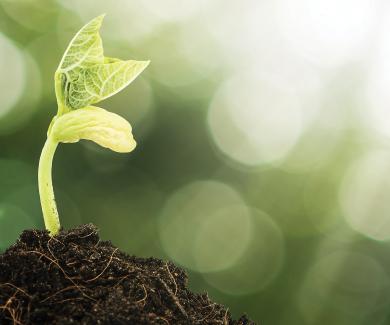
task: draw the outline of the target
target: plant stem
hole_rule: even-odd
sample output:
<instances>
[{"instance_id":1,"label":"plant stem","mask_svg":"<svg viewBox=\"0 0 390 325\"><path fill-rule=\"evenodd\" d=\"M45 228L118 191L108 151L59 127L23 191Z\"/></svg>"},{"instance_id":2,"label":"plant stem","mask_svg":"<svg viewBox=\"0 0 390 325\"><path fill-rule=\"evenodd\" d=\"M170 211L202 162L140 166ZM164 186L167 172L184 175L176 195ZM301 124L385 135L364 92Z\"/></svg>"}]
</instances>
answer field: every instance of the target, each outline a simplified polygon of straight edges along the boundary
<instances>
[{"instance_id":1,"label":"plant stem","mask_svg":"<svg viewBox=\"0 0 390 325\"><path fill-rule=\"evenodd\" d=\"M58 72L56 72L54 77L55 83L55 92L57 100L58 110L57 115L60 116L66 112L67 110L66 105L64 105L65 101L63 94L63 88L66 87L66 80L63 86L63 78L65 78L65 75Z\"/></svg>"},{"instance_id":2,"label":"plant stem","mask_svg":"<svg viewBox=\"0 0 390 325\"><path fill-rule=\"evenodd\" d=\"M43 215L46 229L49 231L52 236L58 233L60 226L59 217L56 205L53 187L52 184L52 163L54 154L56 149L59 143L49 135L47 139L44 146L40 157L38 171L38 181L40 198Z\"/></svg>"}]
</instances>

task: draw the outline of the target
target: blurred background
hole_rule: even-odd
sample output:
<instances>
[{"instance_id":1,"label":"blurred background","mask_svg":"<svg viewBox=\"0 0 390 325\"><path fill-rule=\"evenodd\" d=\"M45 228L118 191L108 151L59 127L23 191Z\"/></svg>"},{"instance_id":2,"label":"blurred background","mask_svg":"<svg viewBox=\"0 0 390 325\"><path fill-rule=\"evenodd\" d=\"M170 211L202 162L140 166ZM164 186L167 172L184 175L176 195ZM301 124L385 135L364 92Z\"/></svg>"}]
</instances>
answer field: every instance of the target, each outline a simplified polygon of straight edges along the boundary
<instances>
[{"instance_id":1,"label":"blurred background","mask_svg":"<svg viewBox=\"0 0 390 325\"><path fill-rule=\"evenodd\" d=\"M25 228L43 228L37 185L37 165L49 123L56 112L53 74L70 39L89 20L102 13L107 13L101 32L106 55L126 59L152 60L151 64L139 78L119 94L99 105L128 119L133 126L138 146L132 154L117 154L88 142L60 146L54 161L54 185L62 223L65 228L91 222L99 226L101 235L132 255L169 258L189 271L191 288L197 292L208 291L211 298L226 305L235 317L246 311L257 323L276 325L328 324L379 325L390 324L390 5L387 0L187 0L144 1L138 0L0 0L0 249L5 250Z\"/></svg>"}]
</instances>

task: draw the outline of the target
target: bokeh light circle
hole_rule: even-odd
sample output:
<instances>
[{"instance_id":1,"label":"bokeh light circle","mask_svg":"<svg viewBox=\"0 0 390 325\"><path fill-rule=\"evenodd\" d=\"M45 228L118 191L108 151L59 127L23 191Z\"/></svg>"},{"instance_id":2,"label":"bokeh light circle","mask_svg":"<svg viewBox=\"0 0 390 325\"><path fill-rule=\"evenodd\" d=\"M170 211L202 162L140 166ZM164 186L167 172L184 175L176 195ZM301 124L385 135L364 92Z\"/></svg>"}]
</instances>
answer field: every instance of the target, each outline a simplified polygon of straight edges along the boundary
<instances>
[{"instance_id":1,"label":"bokeh light circle","mask_svg":"<svg viewBox=\"0 0 390 325\"><path fill-rule=\"evenodd\" d=\"M343 135L341 126L330 126L323 123L324 116L321 113L316 122L315 120L312 124L301 137L294 148L283 163L282 169L296 173L305 173L320 169L328 163L331 162L337 152L338 146ZM334 116L335 119L339 119L341 120L339 116Z\"/></svg>"},{"instance_id":2,"label":"bokeh light circle","mask_svg":"<svg viewBox=\"0 0 390 325\"><path fill-rule=\"evenodd\" d=\"M0 119L10 111L21 96L24 89L26 78L26 70L24 58L20 50L8 39L4 35L0 33L0 89L1 89L0 96Z\"/></svg>"},{"instance_id":3,"label":"bokeh light circle","mask_svg":"<svg viewBox=\"0 0 390 325\"><path fill-rule=\"evenodd\" d=\"M206 220L201 225L194 243L193 252L197 270L201 272L208 272L222 270L227 268L235 264L245 251L251 239L252 231L252 220L247 207L242 205L230 206L223 208L208 216Z\"/></svg>"},{"instance_id":4,"label":"bokeh light circle","mask_svg":"<svg viewBox=\"0 0 390 325\"><path fill-rule=\"evenodd\" d=\"M301 0L278 0L277 19L283 35L293 49L308 59L322 66L329 67L334 67L355 58L362 53L366 46L373 26L376 11L375 4L369 0L333 0L323 1Z\"/></svg>"},{"instance_id":5,"label":"bokeh light circle","mask_svg":"<svg viewBox=\"0 0 390 325\"><path fill-rule=\"evenodd\" d=\"M255 63L262 62L274 54L275 45L278 47L281 43L276 41L275 32L274 1L244 0L246 1L224 1L204 12L199 17L199 24L201 29L205 28L207 34L213 37L221 52L218 58L210 57L210 61L217 61L221 59L231 68L237 71L248 68L252 69ZM273 30L272 34L269 30Z\"/></svg>"},{"instance_id":6,"label":"bokeh light circle","mask_svg":"<svg viewBox=\"0 0 390 325\"><path fill-rule=\"evenodd\" d=\"M247 249L241 257L232 267L216 272L204 273L202 275L206 282L220 291L230 295L245 295L261 291L275 279L281 270L284 260L284 255L285 251L283 235L277 224L266 214L262 211L251 209L252 221L252 227L251 229L252 235Z\"/></svg>"},{"instance_id":7,"label":"bokeh light circle","mask_svg":"<svg viewBox=\"0 0 390 325\"><path fill-rule=\"evenodd\" d=\"M384 288L390 283L387 275L382 266L372 257L358 253L341 250L332 253L318 260L309 270L306 275L302 286L298 294L298 306L308 325L309 324L381 324L374 321L379 315L382 319L386 312L386 303L389 297Z\"/></svg>"},{"instance_id":8,"label":"bokeh light circle","mask_svg":"<svg viewBox=\"0 0 390 325\"><path fill-rule=\"evenodd\" d=\"M212 138L219 149L230 158L240 163L251 166L278 161L287 155L299 138L302 132L303 117L299 97L279 84L262 81L256 73L238 75L223 83L215 95L211 103L208 114L208 124Z\"/></svg>"},{"instance_id":9,"label":"bokeh light circle","mask_svg":"<svg viewBox=\"0 0 390 325\"><path fill-rule=\"evenodd\" d=\"M339 199L343 210L345 219L350 226L355 230L367 236L377 240L390 240L390 178L386 176L390 174L390 152L387 150L377 149L369 152L361 158L354 162L345 175L340 191Z\"/></svg>"},{"instance_id":10,"label":"bokeh light circle","mask_svg":"<svg viewBox=\"0 0 390 325\"><path fill-rule=\"evenodd\" d=\"M13 133L22 128L32 117L38 108L38 103L41 97L42 91L41 92L42 86L40 71L36 61L27 51L23 51L23 55L25 70L25 78L23 87L23 91L16 103L2 117L0 112L0 133L1 135Z\"/></svg>"},{"instance_id":11,"label":"bokeh light circle","mask_svg":"<svg viewBox=\"0 0 390 325\"><path fill-rule=\"evenodd\" d=\"M191 269L202 272L218 270L231 266L240 258L247 248L250 236L251 223L250 214L242 198L234 189L223 183L215 181L196 181L177 190L167 201L159 220L159 233L162 246L168 255L177 262ZM233 233L235 237L232 242Z\"/></svg>"}]
</instances>

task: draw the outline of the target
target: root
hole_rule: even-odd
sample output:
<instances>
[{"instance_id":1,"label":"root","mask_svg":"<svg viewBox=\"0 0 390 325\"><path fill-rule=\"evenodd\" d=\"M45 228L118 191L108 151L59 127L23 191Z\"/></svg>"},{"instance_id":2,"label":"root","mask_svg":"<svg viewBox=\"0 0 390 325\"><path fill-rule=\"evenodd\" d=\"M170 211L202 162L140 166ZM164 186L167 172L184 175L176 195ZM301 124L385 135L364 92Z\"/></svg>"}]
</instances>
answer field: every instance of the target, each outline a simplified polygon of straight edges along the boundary
<instances>
[{"instance_id":1,"label":"root","mask_svg":"<svg viewBox=\"0 0 390 325\"><path fill-rule=\"evenodd\" d=\"M10 316L12 321L13 325L23 325L23 324L20 319L20 313L18 313L17 309L15 309L11 307L0 306L0 309L2 309L9 313Z\"/></svg>"},{"instance_id":2,"label":"root","mask_svg":"<svg viewBox=\"0 0 390 325\"><path fill-rule=\"evenodd\" d=\"M111 263L114 255L118 249L119 248L116 248L111 255L109 260L107 264L103 270L102 270L100 274L99 274L95 277L91 279L84 281L88 283L91 282L92 282L96 280L100 277L102 276L102 275L107 269Z\"/></svg>"},{"instance_id":3,"label":"root","mask_svg":"<svg viewBox=\"0 0 390 325\"><path fill-rule=\"evenodd\" d=\"M49 251L53 257L54 258L56 259L50 248L50 243L53 239L54 240L62 245L63 248L65 248L65 245L58 239L54 237L50 237L50 238L47 243L47 247Z\"/></svg>"},{"instance_id":4,"label":"root","mask_svg":"<svg viewBox=\"0 0 390 325\"><path fill-rule=\"evenodd\" d=\"M86 235L78 237L81 239L88 238L86 237L92 236L92 235L97 233L94 229L92 232Z\"/></svg>"},{"instance_id":5,"label":"root","mask_svg":"<svg viewBox=\"0 0 390 325\"><path fill-rule=\"evenodd\" d=\"M5 305L0 306L0 309L5 310L3 311L8 312L14 325L23 325L21 321L21 318L22 312L19 307L19 302L16 298L16 294L20 293L24 295L29 298L31 298L31 296L24 290L16 286L11 283L3 283L5 284L0 284L0 287L8 286L16 290L11 297L10 296L5 304ZM15 300L17 304L14 308L12 305Z\"/></svg>"},{"instance_id":6,"label":"root","mask_svg":"<svg viewBox=\"0 0 390 325\"><path fill-rule=\"evenodd\" d=\"M57 261L51 258L45 254L38 251L32 250L34 251L28 251L25 253L34 253L40 255L40 256L45 258L58 267L63 274L65 278L71 282L81 293L82 295L91 300L96 302L96 300L86 294L81 288L72 278L68 276L64 269L61 267Z\"/></svg>"},{"instance_id":7,"label":"root","mask_svg":"<svg viewBox=\"0 0 390 325\"><path fill-rule=\"evenodd\" d=\"M139 304L137 303L142 303L143 306L145 306L145 303L148 296L147 291L144 285L142 284L143 289L145 294L143 298L135 302L135 303Z\"/></svg>"},{"instance_id":8,"label":"root","mask_svg":"<svg viewBox=\"0 0 390 325\"><path fill-rule=\"evenodd\" d=\"M228 323L228 308L227 308L225 313L223 321L223 325L228 325L229 321Z\"/></svg>"},{"instance_id":9,"label":"root","mask_svg":"<svg viewBox=\"0 0 390 325\"><path fill-rule=\"evenodd\" d=\"M178 298L177 297L171 290L168 286L162 279L158 278L159 280L163 285L173 301L178 308L179 310L185 318L188 318L188 316L184 308L183 307L180 303Z\"/></svg>"},{"instance_id":10,"label":"root","mask_svg":"<svg viewBox=\"0 0 390 325\"><path fill-rule=\"evenodd\" d=\"M83 300L83 298L77 297L75 298L70 298L55 302L58 303L62 303L66 302L79 300Z\"/></svg>"},{"instance_id":11,"label":"root","mask_svg":"<svg viewBox=\"0 0 390 325\"><path fill-rule=\"evenodd\" d=\"M210 317L210 316L215 314L214 309L215 311L215 303L211 304L210 305L205 307L206 308L212 307L211 311L205 316L201 319L198 321L202 322ZM226 318L226 315L225 316Z\"/></svg>"},{"instance_id":12,"label":"root","mask_svg":"<svg viewBox=\"0 0 390 325\"><path fill-rule=\"evenodd\" d=\"M31 298L31 297L27 292L20 288L10 283L3 283L5 284L0 284L0 287L5 286L9 286L17 290L17 292L21 292L22 293L28 297Z\"/></svg>"},{"instance_id":13,"label":"root","mask_svg":"<svg viewBox=\"0 0 390 325\"><path fill-rule=\"evenodd\" d=\"M77 289L77 287L75 286L70 286L65 288L64 288L60 290L40 301L40 303L41 303L45 302L49 300L58 294L66 291L71 290L75 288Z\"/></svg>"},{"instance_id":14,"label":"root","mask_svg":"<svg viewBox=\"0 0 390 325\"><path fill-rule=\"evenodd\" d=\"M12 307L13 302L15 299L16 295L18 291L16 291L7 301L5 304L5 305L0 306L0 309L2 309L7 312L8 312L14 325L23 325L20 318L21 318L21 311L18 312L19 307L19 303L16 299L17 303L16 307Z\"/></svg>"},{"instance_id":15,"label":"root","mask_svg":"<svg viewBox=\"0 0 390 325\"><path fill-rule=\"evenodd\" d=\"M169 321L165 318L160 316L158 316L154 318L163 320L166 324L170 325Z\"/></svg>"},{"instance_id":16,"label":"root","mask_svg":"<svg viewBox=\"0 0 390 325\"><path fill-rule=\"evenodd\" d=\"M178 287L174 277L170 271L168 265L168 263L166 263L165 266L169 275L173 282L175 286L175 290L174 294L175 296L177 295Z\"/></svg>"}]
</instances>

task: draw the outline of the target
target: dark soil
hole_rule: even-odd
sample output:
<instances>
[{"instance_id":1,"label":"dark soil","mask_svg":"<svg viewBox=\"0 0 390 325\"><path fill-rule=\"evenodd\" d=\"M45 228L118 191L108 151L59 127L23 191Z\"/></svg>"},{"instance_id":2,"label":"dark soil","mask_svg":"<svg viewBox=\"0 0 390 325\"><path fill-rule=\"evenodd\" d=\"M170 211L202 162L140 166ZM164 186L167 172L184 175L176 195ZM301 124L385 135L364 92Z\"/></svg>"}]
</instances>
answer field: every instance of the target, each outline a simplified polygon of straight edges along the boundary
<instances>
[{"instance_id":1,"label":"dark soil","mask_svg":"<svg viewBox=\"0 0 390 325\"><path fill-rule=\"evenodd\" d=\"M210 301L206 293L202 294L193 293L187 287L187 274L172 263L153 258L139 258L122 253L108 241L100 241L96 226L86 225L67 231L62 231L52 239L46 231L34 230L24 231L17 242L0 256L0 324L138 324L221 324L238 325L255 324L243 316L238 320L233 320L227 309L221 305Z\"/></svg>"}]
</instances>

